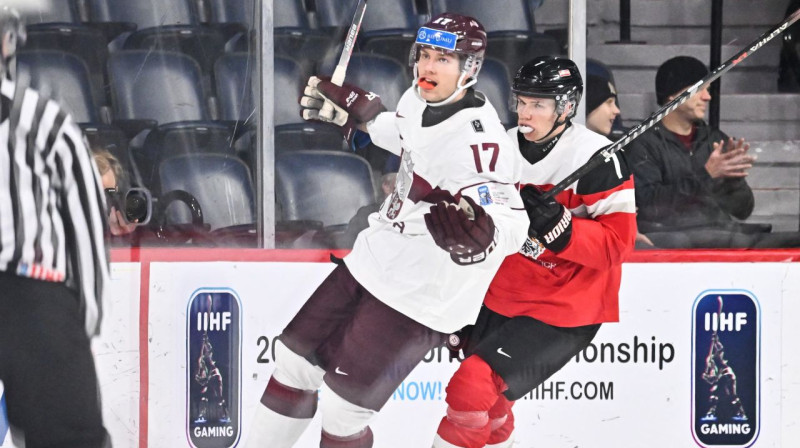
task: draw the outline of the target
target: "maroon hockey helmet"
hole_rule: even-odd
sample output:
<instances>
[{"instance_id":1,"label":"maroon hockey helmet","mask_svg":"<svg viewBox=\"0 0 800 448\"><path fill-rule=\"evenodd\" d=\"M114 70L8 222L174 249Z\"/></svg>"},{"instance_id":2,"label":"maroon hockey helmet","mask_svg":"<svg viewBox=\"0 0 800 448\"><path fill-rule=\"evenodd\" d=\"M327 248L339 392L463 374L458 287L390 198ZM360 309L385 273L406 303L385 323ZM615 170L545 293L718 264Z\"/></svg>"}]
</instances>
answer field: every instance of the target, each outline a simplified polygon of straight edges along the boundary
<instances>
[{"instance_id":1,"label":"maroon hockey helmet","mask_svg":"<svg viewBox=\"0 0 800 448\"><path fill-rule=\"evenodd\" d=\"M473 56L482 62L487 44L487 35L485 29L475 18L458 14L445 12L433 18L419 29L410 56L410 65L412 66L418 60L420 47L425 46L447 52L451 52L465 56Z\"/></svg>"},{"instance_id":2,"label":"maroon hockey helmet","mask_svg":"<svg viewBox=\"0 0 800 448\"><path fill-rule=\"evenodd\" d=\"M415 42L412 46L409 57L409 65L413 67L415 81L418 77L416 64L420 56L420 52L423 47L432 48L445 53L453 53L460 56L462 74L458 84L463 80L470 79L467 83L457 89L454 96L462 90L474 85L482 65L487 44L487 34L481 23L473 17L452 13L445 12L436 16L421 27L418 31ZM440 105L448 103L451 97L440 103L431 105Z\"/></svg>"}]
</instances>

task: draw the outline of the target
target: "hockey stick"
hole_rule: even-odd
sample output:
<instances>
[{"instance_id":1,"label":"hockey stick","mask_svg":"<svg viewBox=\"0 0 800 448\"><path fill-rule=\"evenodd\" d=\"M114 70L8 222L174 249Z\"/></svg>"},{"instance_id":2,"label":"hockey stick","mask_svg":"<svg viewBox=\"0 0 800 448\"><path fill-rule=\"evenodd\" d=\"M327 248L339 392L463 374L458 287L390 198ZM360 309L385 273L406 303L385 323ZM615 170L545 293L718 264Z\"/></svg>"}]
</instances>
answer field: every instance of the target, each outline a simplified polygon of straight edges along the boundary
<instances>
[{"instance_id":1,"label":"hockey stick","mask_svg":"<svg viewBox=\"0 0 800 448\"><path fill-rule=\"evenodd\" d=\"M340 87L344 81L346 72L355 44L356 38L360 29L366 7L367 0L359 0L353 19L346 37L343 49L338 63L331 78L331 82ZM332 120L334 111L333 105L326 101L318 114L325 119Z\"/></svg>"},{"instance_id":2,"label":"hockey stick","mask_svg":"<svg viewBox=\"0 0 800 448\"><path fill-rule=\"evenodd\" d=\"M663 106L642 122L632 128L619 140L605 148L543 195L545 199L553 198L589 172L609 160L613 154L619 151L686 101L699 90L713 82L784 31L791 25L800 18L800 8L779 24L760 36L755 40L720 66L672 100Z\"/></svg>"}]
</instances>

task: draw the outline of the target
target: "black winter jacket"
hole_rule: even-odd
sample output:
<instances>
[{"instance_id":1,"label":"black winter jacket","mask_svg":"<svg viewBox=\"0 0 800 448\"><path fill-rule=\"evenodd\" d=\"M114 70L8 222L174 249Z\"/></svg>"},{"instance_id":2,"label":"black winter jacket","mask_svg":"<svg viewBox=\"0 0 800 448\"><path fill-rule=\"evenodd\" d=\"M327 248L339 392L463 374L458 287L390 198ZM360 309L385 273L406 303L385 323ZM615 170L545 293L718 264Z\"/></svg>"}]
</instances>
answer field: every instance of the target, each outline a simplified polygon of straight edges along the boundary
<instances>
[{"instance_id":1,"label":"black winter jacket","mask_svg":"<svg viewBox=\"0 0 800 448\"><path fill-rule=\"evenodd\" d=\"M727 135L717 129L713 129L703 122L698 122L695 138L690 152L676 136L661 125L656 126L632 142L626 150L634 176L639 225L643 232L672 228L717 227L730 228L736 226L733 217L744 220L752 213L754 205L753 193L744 178L728 178L712 179L704 167L712 151L712 142L729 139Z\"/></svg>"}]
</instances>

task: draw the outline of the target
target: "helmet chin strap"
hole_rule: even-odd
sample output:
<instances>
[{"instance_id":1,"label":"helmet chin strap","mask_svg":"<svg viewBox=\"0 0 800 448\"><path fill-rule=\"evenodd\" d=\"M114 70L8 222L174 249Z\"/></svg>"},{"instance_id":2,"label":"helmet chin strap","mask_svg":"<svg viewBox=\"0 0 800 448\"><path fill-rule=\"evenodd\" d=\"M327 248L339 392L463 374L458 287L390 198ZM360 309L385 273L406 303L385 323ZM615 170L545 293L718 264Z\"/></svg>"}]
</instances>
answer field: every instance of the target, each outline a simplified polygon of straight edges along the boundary
<instances>
[{"instance_id":1,"label":"helmet chin strap","mask_svg":"<svg viewBox=\"0 0 800 448\"><path fill-rule=\"evenodd\" d=\"M457 87L451 95L445 99L439 102L429 102L422 97L418 83L419 76L417 64L415 63L413 68L414 80L413 90L417 97L429 106L438 107L446 105L452 102L460 93L473 85L477 82L477 77L474 78L462 85L467 76L467 70L462 70L462 73L457 82Z\"/></svg>"},{"instance_id":2,"label":"helmet chin strap","mask_svg":"<svg viewBox=\"0 0 800 448\"><path fill-rule=\"evenodd\" d=\"M568 119L563 120L565 121L560 121L557 119L550 130L543 138L539 140L540 142L545 140L550 137L557 128L565 124L570 120Z\"/></svg>"}]
</instances>

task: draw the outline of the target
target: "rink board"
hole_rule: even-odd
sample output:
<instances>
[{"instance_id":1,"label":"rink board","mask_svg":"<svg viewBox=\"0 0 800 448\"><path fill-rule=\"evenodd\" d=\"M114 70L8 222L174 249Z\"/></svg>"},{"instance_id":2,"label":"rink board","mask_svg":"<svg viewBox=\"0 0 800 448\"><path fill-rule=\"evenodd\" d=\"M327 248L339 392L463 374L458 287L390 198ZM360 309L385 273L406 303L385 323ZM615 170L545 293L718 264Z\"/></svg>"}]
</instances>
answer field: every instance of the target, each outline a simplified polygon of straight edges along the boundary
<instances>
[{"instance_id":1,"label":"rink board","mask_svg":"<svg viewBox=\"0 0 800 448\"><path fill-rule=\"evenodd\" d=\"M789 447L800 434L800 351L791 346L800 338L800 264L793 262L671 262L667 263L629 263L624 266L620 303L620 323L604 325L590 348L535 391L515 404L517 447L634 447L646 440L649 447L740 446ZM322 262L328 254L281 256L262 251L244 256L142 256L130 262L115 263L113 274L114 302L105 322L103 336L94 344L103 395L105 420L117 447L235 446L247 438L250 419L275 363L272 351L275 337L334 265ZM239 359L235 366L226 366L224 384L236 386L224 392L240 416L224 438L224 425L209 426L205 434L196 421L196 362L191 356L186 333L202 326L189 307L192 298L207 291L222 291L220 297L236 297L241 307L238 325L239 341L213 347L220 360ZM413 371L373 423L376 447L428 447L446 408L444 390L457 364L443 351L432 353ZM709 344L700 307L724 296L729 319L722 318L719 334L731 366L739 376L739 395L751 414L746 426L738 425L736 431L746 431L748 442L730 445L720 442L717 431L733 431L731 425L719 424L702 434L698 416L707 407L709 392L699 374ZM302 448L318 447L319 415L298 445ZM752 328L747 345L738 339L733 324L737 319L741 329ZM736 298L752 300L751 314L736 311Z\"/></svg>"}]
</instances>

